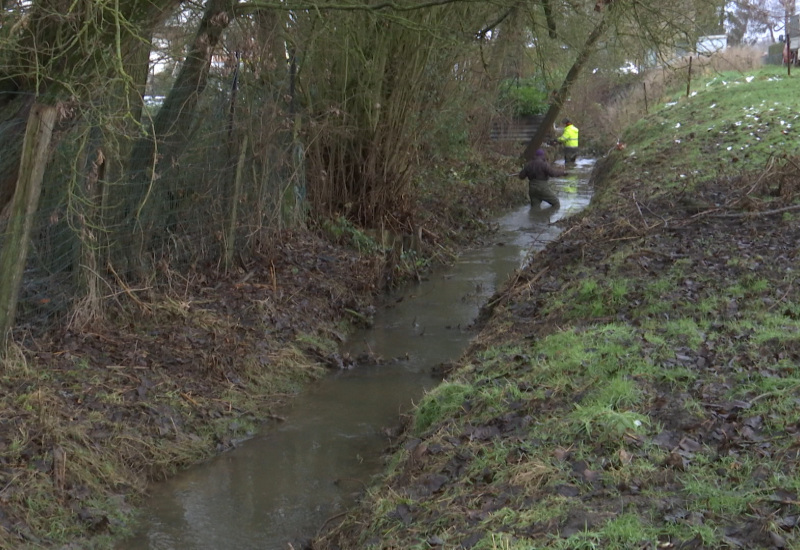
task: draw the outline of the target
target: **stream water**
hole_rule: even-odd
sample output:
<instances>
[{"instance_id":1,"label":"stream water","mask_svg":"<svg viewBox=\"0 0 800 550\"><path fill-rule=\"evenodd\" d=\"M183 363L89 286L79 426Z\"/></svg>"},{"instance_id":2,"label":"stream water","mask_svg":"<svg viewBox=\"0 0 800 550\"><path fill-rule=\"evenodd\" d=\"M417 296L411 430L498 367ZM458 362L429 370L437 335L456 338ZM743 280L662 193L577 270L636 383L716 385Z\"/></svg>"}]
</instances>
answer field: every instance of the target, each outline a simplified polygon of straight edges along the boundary
<instances>
[{"instance_id":1,"label":"stream water","mask_svg":"<svg viewBox=\"0 0 800 550\"><path fill-rule=\"evenodd\" d=\"M567 177L550 180L562 203L559 210L519 207L496 220L499 229L485 244L462 254L454 265L430 275L425 281L404 289L376 314L374 327L354 333L342 350L357 358L364 350L389 360L377 366L361 366L329 376L294 399L285 422L271 424L237 448L152 486L143 508L139 533L119 546L117 550L287 550L302 546L298 541L312 536L328 521L334 519L353 504L359 491L383 468L382 453L388 441L383 428L397 424L398 415L409 410L413 403L438 382L431 370L438 365L459 358L474 335L469 328L481 306L526 261L531 252L541 248L561 231L550 223L588 206L591 195L588 180L594 162L581 158Z\"/></svg>"}]
</instances>

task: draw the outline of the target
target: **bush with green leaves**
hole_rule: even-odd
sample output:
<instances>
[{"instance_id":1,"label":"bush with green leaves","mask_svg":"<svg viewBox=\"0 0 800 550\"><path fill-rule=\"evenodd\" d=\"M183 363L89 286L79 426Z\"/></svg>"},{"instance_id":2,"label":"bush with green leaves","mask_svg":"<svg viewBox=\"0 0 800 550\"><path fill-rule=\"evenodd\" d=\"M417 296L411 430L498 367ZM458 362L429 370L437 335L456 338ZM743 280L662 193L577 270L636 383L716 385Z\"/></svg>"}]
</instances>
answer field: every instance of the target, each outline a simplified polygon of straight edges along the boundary
<instances>
[{"instance_id":1,"label":"bush with green leaves","mask_svg":"<svg viewBox=\"0 0 800 550\"><path fill-rule=\"evenodd\" d=\"M521 79L508 80L502 84L500 95L500 103L507 106L508 114L512 116L523 116L544 114L548 108L548 96L547 89L544 83L536 79Z\"/></svg>"}]
</instances>

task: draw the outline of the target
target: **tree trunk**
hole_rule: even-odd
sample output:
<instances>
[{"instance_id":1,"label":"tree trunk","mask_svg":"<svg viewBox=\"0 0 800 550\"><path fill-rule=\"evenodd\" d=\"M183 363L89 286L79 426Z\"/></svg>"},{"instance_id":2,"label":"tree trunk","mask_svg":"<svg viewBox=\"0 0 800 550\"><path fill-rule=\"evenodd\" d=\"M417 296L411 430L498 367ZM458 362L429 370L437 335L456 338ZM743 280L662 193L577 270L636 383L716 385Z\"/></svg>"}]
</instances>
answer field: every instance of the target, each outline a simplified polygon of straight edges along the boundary
<instances>
[{"instance_id":1,"label":"tree trunk","mask_svg":"<svg viewBox=\"0 0 800 550\"><path fill-rule=\"evenodd\" d=\"M554 95L550 106L544 118L536 132L527 145L523 153L523 159L527 161L532 159L536 150L541 146L545 137L553 126L568 96L572 86L577 79L584 66L593 52L593 48L596 43L603 35L608 27L608 12L605 12L601 20L590 34L565 78L560 88Z\"/></svg>"},{"instance_id":2,"label":"tree trunk","mask_svg":"<svg viewBox=\"0 0 800 550\"><path fill-rule=\"evenodd\" d=\"M0 339L0 351L5 354L9 332L13 327L20 286L26 262L34 213L37 209L53 128L56 118L56 108L50 105L36 104L31 109L22 147L22 159L7 232L0 260Z\"/></svg>"},{"instance_id":3,"label":"tree trunk","mask_svg":"<svg viewBox=\"0 0 800 550\"><path fill-rule=\"evenodd\" d=\"M228 272L232 270L234 253L236 249L236 230L238 225L239 211L238 212L240 198L242 194L242 180L248 144L248 137L245 136L240 147L241 149L233 182L233 194L229 201L228 218L226 237L224 244L224 263L225 271Z\"/></svg>"},{"instance_id":4,"label":"tree trunk","mask_svg":"<svg viewBox=\"0 0 800 550\"><path fill-rule=\"evenodd\" d=\"M33 95L19 95L10 101L4 103L0 108L0 147L1 154L0 159L0 208L5 212L10 204L15 192L22 149L23 138L25 134L26 121L29 117L31 109L35 102Z\"/></svg>"},{"instance_id":5,"label":"tree trunk","mask_svg":"<svg viewBox=\"0 0 800 550\"><path fill-rule=\"evenodd\" d=\"M154 235L166 225L164 213L170 201L175 199L175 189L170 188L170 182L176 180L167 175L178 170L178 158L190 140L199 98L206 87L213 54L232 17L233 0L209 0L192 45L173 86L156 116L150 123L151 130L148 136L140 139L133 148L129 164L130 184L125 202L123 230L125 234L119 237L133 243L133 250L120 251L126 255L116 259L124 264L131 259L138 265L127 266L140 270L147 267L146 255Z\"/></svg>"}]
</instances>

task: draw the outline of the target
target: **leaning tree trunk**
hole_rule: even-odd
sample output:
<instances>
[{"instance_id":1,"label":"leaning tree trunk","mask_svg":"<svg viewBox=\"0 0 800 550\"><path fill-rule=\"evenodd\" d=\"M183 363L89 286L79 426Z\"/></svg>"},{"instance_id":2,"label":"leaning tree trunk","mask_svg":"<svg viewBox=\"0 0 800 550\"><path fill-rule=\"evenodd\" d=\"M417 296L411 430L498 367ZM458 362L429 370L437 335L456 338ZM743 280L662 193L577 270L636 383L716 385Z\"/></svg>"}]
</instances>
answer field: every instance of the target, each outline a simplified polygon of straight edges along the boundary
<instances>
[{"instance_id":1,"label":"leaning tree trunk","mask_svg":"<svg viewBox=\"0 0 800 550\"><path fill-rule=\"evenodd\" d=\"M32 95L18 95L9 101L5 102L0 107L0 148L1 153L0 158L0 209L5 209L10 203L15 191L21 157L23 138L26 126L26 122L36 98Z\"/></svg>"},{"instance_id":2,"label":"leaning tree trunk","mask_svg":"<svg viewBox=\"0 0 800 550\"><path fill-rule=\"evenodd\" d=\"M560 88L555 94L547 112L536 132L527 145L522 156L525 161L532 159L536 150L541 146L545 137L553 126L568 96L572 86L577 79L584 66L593 52L594 45L604 34L608 26L608 17L606 12L601 20L589 35L577 57L567 74Z\"/></svg>"},{"instance_id":3,"label":"leaning tree trunk","mask_svg":"<svg viewBox=\"0 0 800 550\"><path fill-rule=\"evenodd\" d=\"M209 0L192 45L173 86L153 121L144 121L150 128L149 135L140 139L132 149L129 167L129 183L126 196L122 200L124 207L121 239L133 243L115 260L125 268L132 269L142 274L148 267L147 257L154 235L163 230L166 223L164 214L171 197L177 191L171 187L176 178L167 176L176 173L179 156L191 139L199 98L206 88L213 54L233 15L234 2L230 0Z\"/></svg>"},{"instance_id":4,"label":"leaning tree trunk","mask_svg":"<svg viewBox=\"0 0 800 550\"><path fill-rule=\"evenodd\" d=\"M0 259L0 353L5 354L8 334L13 327L20 285L26 262L34 213L38 206L45 166L47 162L51 138L56 117L56 108L50 105L36 104L31 108L22 147L22 160L6 236Z\"/></svg>"}]
</instances>

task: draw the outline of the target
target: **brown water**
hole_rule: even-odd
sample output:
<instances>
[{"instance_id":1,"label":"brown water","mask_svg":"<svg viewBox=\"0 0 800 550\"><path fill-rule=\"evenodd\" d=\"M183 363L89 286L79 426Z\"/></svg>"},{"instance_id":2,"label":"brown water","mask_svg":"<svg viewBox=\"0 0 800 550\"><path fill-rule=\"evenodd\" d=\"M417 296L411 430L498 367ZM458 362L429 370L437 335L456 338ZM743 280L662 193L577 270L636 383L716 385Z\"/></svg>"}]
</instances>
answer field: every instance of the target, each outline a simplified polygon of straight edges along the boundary
<instances>
[{"instance_id":1,"label":"brown water","mask_svg":"<svg viewBox=\"0 0 800 550\"><path fill-rule=\"evenodd\" d=\"M468 330L481 305L538 249L557 236L560 230L549 224L588 205L591 196L588 181L593 162L579 159L577 167L567 177L551 180L563 204L557 212L521 207L496 220L499 230L487 243L463 254L456 264L399 293L375 317L374 327L352 334L344 349L355 357L365 350L387 359L399 358L378 366L360 366L331 375L296 398L284 422L271 425L233 450L183 472L168 481L153 485L143 507L139 534L117 547L121 550L286 550L303 546L301 542L351 506L359 491L383 468L382 453L387 441L383 428L397 424L398 416L438 382L432 374L432 367L459 358L474 335Z\"/></svg>"}]
</instances>

